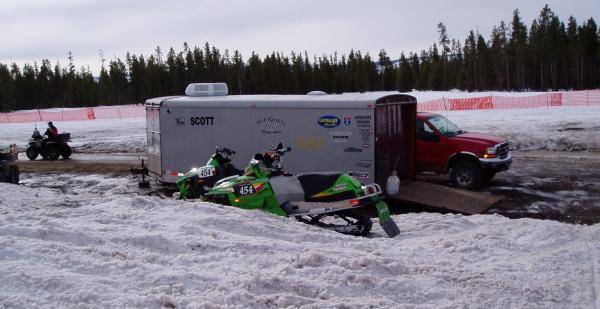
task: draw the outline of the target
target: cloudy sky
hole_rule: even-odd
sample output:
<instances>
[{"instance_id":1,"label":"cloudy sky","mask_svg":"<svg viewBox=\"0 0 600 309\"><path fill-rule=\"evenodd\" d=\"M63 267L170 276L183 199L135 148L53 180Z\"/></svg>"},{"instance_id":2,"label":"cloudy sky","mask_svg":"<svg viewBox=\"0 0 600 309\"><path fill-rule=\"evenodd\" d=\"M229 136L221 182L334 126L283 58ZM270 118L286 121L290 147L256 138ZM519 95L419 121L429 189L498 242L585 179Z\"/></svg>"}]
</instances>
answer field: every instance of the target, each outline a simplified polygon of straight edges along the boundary
<instances>
[{"instance_id":1,"label":"cloudy sky","mask_svg":"<svg viewBox=\"0 0 600 309\"><path fill-rule=\"evenodd\" d=\"M221 49L240 50L246 59L253 50L262 55L273 50L288 53L292 51L308 51L309 55L335 52L346 53L352 48L376 54L382 48L396 59L402 51L420 51L437 40L436 26L439 21L445 23L451 37L464 39L469 30L477 30L487 37L493 26L501 20L510 21L514 9L518 8L528 26L546 3L565 21L572 14L580 23L591 17L600 22L600 0L521 1L511 0L494 1L474 0L381 1L347 0L256 0L252 1L236 0L179 0L163 1L127 0L0 0L0 63L32 63L44 58L65 63L68 51L72 51L77 66L88 66L96 73L100 67L99 52L101 48L106 58L123 57L126 52L149 54L159 45L165 50L172 46L180 50L184 41L193 46L207 42Z\"/></svg>"}]
</instances>

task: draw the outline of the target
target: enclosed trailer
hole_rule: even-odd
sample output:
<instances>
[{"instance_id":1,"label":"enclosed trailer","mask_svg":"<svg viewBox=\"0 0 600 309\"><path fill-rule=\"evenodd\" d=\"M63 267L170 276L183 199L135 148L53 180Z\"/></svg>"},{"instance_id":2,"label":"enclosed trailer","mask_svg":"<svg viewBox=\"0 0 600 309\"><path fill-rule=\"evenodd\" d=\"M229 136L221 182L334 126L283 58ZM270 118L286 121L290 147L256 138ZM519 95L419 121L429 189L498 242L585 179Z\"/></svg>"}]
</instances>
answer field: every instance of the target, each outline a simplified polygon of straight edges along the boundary
<instances>
[{"instance_id":1,"label":"enclosed trailer","mask_svg":"<svg viewBox=\"0 0 600 309\"><path fill-rule=\"evenodd\" d=\"M238 168L245 168L253 154L263 152L267 146L279 143L292 147L293 151L286 155L283 163L287 172L294 173L338 171L349 173L365 183L378 182L382 187L393 169L397 170L402 181L415 178L415 143L416 99L411 96L393 92L326 94L322 92L313 92L306 95L227 95L226 84L191 84L186 91L186 96L163 97L146 100L148 167L150 173L161 182L175 183L178 174L204 164L217 146L232 148L238 153L231 158Z\"/></svg>"}]
</instances>

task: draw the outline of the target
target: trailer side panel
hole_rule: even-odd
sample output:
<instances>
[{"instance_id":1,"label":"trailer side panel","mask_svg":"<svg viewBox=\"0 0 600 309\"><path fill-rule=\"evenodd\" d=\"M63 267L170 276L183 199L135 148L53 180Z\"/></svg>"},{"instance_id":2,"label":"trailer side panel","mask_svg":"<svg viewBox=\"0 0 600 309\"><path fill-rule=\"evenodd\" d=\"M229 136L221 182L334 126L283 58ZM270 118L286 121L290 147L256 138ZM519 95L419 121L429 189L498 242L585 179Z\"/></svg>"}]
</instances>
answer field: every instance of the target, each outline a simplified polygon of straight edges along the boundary
<instances>
[{"instance_id":1,"label":"trailer side panel","mask_svg":"<svg viewBox=\"0 0 600 309\"><path fill-rule=\"evenodd\" d=\"M267 146L279 143L292 147L293 151L285 155L283 164L289 173L335 171L350 173L365 183L374 182L374 128L373 109L275 108L187 107L173 108L167 113L161 113L163 173L162 181L175 182L177 173L204 164L216 147L230 147L238 153L231 158L238 168L244 168L253 154L263 152Z\"/></svg>"}]
</instances>

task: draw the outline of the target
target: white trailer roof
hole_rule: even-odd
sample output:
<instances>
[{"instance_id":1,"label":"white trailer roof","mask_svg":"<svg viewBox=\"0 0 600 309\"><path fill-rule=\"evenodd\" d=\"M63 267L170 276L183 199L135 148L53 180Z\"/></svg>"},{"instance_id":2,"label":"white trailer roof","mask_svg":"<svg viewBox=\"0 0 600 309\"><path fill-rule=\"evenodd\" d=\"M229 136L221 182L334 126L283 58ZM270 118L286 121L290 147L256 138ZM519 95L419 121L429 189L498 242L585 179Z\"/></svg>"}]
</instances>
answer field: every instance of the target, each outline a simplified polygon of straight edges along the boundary
<instances>
[{"instance_id":1,"label":"white trailer roof","mask_svg":"<svg viewBox=\"0 0 600 309\"><path fill-rule=\"evenodd\" d=\"M379 100L388 97L394 102L400 101L405 102L416 103L416 98L408 95L397 92L367 92L363 93L350 93L336 94L314 95L238 95L216 96L197 97L185 96L176 96L153 98L146 101L147 105L155 106L174 107L225 107L272 108L274 107L283 108L371 108Z\"/></svg>"}]
</instances>

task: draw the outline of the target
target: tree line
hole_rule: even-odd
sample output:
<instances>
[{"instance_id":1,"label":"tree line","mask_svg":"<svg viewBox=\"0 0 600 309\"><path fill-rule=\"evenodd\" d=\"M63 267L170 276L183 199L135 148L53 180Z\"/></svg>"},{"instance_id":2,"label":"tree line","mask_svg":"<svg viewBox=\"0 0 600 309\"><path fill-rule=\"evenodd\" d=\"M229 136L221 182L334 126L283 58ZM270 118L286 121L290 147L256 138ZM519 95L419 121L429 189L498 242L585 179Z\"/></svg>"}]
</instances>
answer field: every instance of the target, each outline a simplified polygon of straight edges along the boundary
<instances>
[{"instance_id":1,"label":"tree line","mask_svg":"<svg viewBox=\"0 0 600 309\"><path fill-rule=\"evenodd\" d=\"M69 51L67 65L53 64L46 59L32 65L0 64L0 105L2 111L37 108L108 105L144 102L148 98L182 93L190 82L227 82L231 94L252 94L263 93L300 94L315 90L322 90L331 93L389 90L409 91L413 89L424 90L440 90L459 89L471 91L499 90L506 91L577 89L591 89L600 87L600 31L592 17L580 24L571 15L566 24L546 5L528 28L516 9L509 24L503 21L495 25L488 39L472 30L464 41L449 38L444 23L437 24L439 40L428 49L417 53L400 54L398 60L392 60L385 50L381 50L375 59L370 54L352 50L346 55L333 54L309 57L306 52L286 55L277 51L263 57L253 52L246 61L238 51L231 53L209 45L191 47L185 42L181 51L170 48L165 55L159 46L150 56L126 54L124 59L116 58L107 62L100 52L102 64L100 75L95 78L89 68L76 69Z\"/></svg>"}]
</instances>

